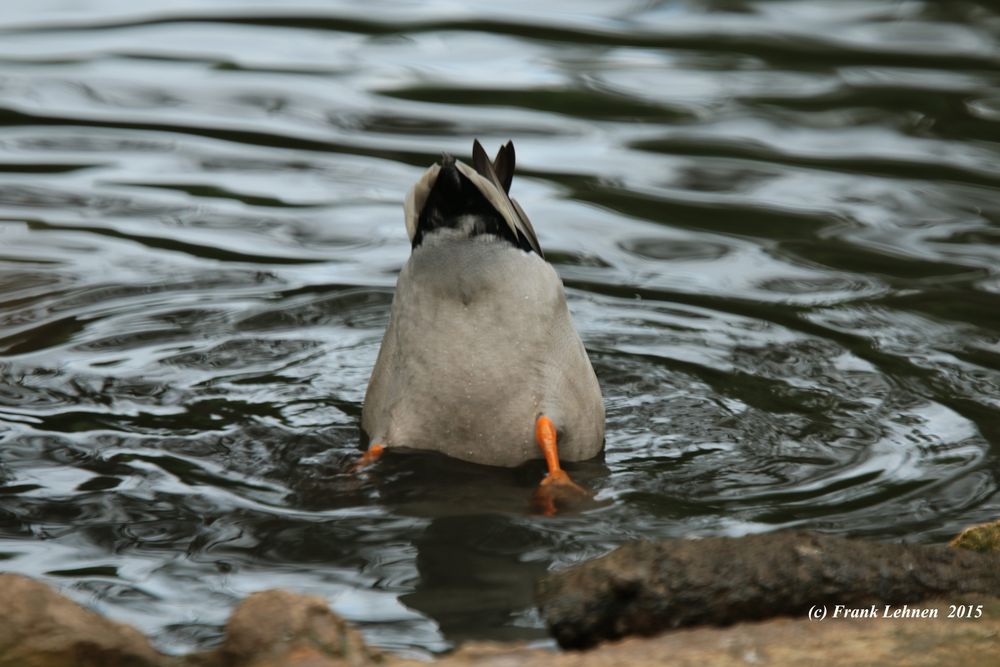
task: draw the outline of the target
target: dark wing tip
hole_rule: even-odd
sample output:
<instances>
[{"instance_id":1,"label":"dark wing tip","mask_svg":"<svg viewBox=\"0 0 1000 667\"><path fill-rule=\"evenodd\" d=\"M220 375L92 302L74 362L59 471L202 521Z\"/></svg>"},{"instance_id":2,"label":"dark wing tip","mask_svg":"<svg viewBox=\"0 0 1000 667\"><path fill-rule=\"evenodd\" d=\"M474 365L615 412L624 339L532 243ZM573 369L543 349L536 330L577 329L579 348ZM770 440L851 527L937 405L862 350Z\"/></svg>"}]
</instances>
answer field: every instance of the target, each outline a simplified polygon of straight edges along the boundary
<instances>
[{"instance_id":1,"label":"dark wing tip","mask_svg":"<svg viewBox=\"0 0 1000 667\"><path fill-rule=\"evenodd\" d=\"M505 192L509 193L513 178L515 167L515 155L513 143L510 139L506 144L501 146L498 150L496 157L493 162L493 168Z\"/></svg>"},{"instance_id":2,"label":"dark wing tip","mask_svg":"<svg viewBox=\"0 0 1000 667\"><path fill-rule=\"evenodd\" d=\"M473 167L478 174L492 181L490 172L491 164L484 148L477 138L473 144L473 149L472 153L473 161Z\"/></svg>"},{"instance_id":3,"label":"dark wing tip","mask_svg":"<svg viewBox=\"0 0 1000 667\"><path fill-rule=\"evenodd\" d=\"M475 139L473 143L473 167L477 173L485 178L500 190L502 197L506 198L516 219L511 222L515 236L519 238L519 244L524 243L539 256L545 258L529 219L517 202L509 197L509 192L512 182L515 164L515 152L512 140L501 146L495 160L491 162L485 150L479 140Z\"/></svg>"}]
</instances>

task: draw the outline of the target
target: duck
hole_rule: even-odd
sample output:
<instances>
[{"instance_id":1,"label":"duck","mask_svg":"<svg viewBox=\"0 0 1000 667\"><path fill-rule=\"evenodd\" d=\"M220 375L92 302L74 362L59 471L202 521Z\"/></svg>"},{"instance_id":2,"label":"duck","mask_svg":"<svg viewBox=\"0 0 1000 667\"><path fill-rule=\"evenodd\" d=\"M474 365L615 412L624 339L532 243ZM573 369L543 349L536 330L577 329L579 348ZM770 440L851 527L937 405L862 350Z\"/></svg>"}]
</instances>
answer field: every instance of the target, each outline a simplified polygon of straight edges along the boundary
<instances>
[{"instance_id":1,"label":"duck","mask_svg":"<svg viewBox=\"0 0 1000 667\"><path fill-rule=\"evenodd\" d=\"M605 410L598 378L569 312L563 282L545 257L529 218L510 192L515 166L515 150L512 140L501 146L492 162L478 139L473 142L472 167L447 154L427 169L410 190L404 202L404 220L412 251L398 276L387 325L364 397L361 421L362 438L369 444L358 466L373 465L387 449L431 450L469 463L514 468L535 459L544 459L547 471L534 496L545 515L555 513L557 501L592 495L574 482L560 464L594 458L604 450Z\"/></svg>"}]
</instances>

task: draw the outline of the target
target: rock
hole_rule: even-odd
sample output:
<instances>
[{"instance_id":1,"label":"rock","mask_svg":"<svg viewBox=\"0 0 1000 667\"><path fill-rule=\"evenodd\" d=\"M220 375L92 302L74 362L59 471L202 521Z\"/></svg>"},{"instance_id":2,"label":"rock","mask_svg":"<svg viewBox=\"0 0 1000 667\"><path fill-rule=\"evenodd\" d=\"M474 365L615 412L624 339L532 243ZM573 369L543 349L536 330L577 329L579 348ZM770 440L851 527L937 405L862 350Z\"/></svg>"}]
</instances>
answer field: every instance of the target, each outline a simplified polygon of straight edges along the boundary
<instances>
[{"instance_id":1,"label":"rock","mask_svg":"<svg viewBox=\"0 0 1000 667\"><path fill-rule=\"evenodd\" d=\"M964 549L980 552L1000 552L1000 520L978 525L967 528L949 542L949 546Z\"/></svg>"},{"instance_id":2,"label":"rock","mask_svg":"<svg viewBox=\"0 0 1000 667\"><path fill-rule=\"evenodd\" d=\"M381 662L383 658L381 653L367 646L359 633L344 620L332 612L323 598L275 590L253 593L239 605L227 622L225 641L217 653L223 664L253 667L289 666L304 667L360 667Z\"/></svg>"},{"instance_id":3,"label":"rock","mask_svg":"<svg viewBox=\"0 0 1000 667\"><path fill-rule=\"evenodd\" d=\"M635 637L601 646L590 651L557 653L521 647L470 644L435 662L434 667L686 667L743 667L758 665L773 667L800 667L804 665L836 665L840 667L938 667L942 665L962 665L966 667L996 667L998 638L1000 634L1000 598L954 597L924 604L920 608L938 610L938 618L839 620L813 621L787 618L740 624L726 628L691 628L673 631L653 638ZM952 604L984 605L981 618L960 620L946 617ZM400 661L391 667L426 667L426 663Z\"/></svg>"},{"instance_id":4,"label":"rock","mask_svg":"<svg viewBox=\"0 0 1000 667\"><path fill-rule=\"evenodd\" d=\"M920 608L938 610L938 618L835 620L778 619L729 627L683 629L652 638L632 638L585 652L560 653L514 644L474 642L430 663L437 667L673 667L710 665L722 667L759 664L787 667L821 663L849 667L884 665L919 667L955 663L972 667L994 667L1000 626L1000 598L950 597L946 600L926 603ZM97 667L339 667L377 664L381 667L427 667L428 663L384 656L364 645L359 634L327 608L323 599L274 590L252 595L235 611L227 626L228 635L222 647L216 650L176 657L157 654L135 630L106 620L58 594L45 585L20 576L0 574L0 595L8 603L0 606L0 667ZM951 605L983 606L980 617L947 618Z\"/></svg>"},{"instance_id":5,"label":"rock","mask_svg":"<svg viewBox=\"0 0 1000 667\"><path fill-rule=\"evenodd\" d=\"M1000 554L983 554L945 547L868 542L815 534L784 532L741 537L630 543L608 555L542 579L538 589L539 607L553 636L565 648L586 648L604 640L634 635L653 635L668 629L697 625L722 625L782 616L805 615L812 607L826 606L831 615L837 603L848 608L912 603L938 596L974 593L1000 595Z\"/></svg>"},{"instance_id":6,"label":"rock","mask_svg":"<svg viewBox=\"0 0 1000 667\"><path fill-rule=\"evenodd\" d=\"M162 655L154 650L143 635L133 628L110 621L64 597L43 583L18 575L0 574L0 645L0 667L361 667L382 663L382 654L366 645L358 632L330 610L322 598L275 590L252 594L239 605L227 622L225 642L219 649L180 657Z\"/></svg>"},{"instance_id":7,"label":"rock","mask_svg":"<svg viewBox=\"0 0 1000 667\"><path fill-rule=\"evenodd\" d=\"M163 657L152 648L144 636L134 628L108 620L61 595L43 583L16 574L0 574L0 598L4 599L0 612L0 667L151 667L163 664Z\"/></svg>"}]
</instances>

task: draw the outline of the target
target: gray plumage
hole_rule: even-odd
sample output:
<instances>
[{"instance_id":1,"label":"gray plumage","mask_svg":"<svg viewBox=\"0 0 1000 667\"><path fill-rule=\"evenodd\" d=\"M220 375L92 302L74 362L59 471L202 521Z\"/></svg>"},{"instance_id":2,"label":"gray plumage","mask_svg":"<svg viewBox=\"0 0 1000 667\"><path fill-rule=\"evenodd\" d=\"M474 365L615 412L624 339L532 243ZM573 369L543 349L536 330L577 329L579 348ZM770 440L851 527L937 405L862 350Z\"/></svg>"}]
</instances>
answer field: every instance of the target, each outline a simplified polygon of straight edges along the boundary
<instances>
[{"instance_id":1,"label":"gray plumage","mask_svg":"<svg viewBox=\"0 0 1000 667\"><path fill-rule=\"evenodd\" d=\"M531 224L521 208L508 195L514 168L513 143L503 146L492 164L477 140L474 145L474 169L447 157L427 170L407 197L405 209L407 231L415 246L398 279L389 322L365 397L361 426L373 444L438 451L474 463L512 467L542 456L534 436L536 418L544 414L558 427L560 459L572 461L592 458L602 450L604 434L604 410L599 385L584 347L573 326L560 279L544 258Z\"/></svg>"}]
</instances>

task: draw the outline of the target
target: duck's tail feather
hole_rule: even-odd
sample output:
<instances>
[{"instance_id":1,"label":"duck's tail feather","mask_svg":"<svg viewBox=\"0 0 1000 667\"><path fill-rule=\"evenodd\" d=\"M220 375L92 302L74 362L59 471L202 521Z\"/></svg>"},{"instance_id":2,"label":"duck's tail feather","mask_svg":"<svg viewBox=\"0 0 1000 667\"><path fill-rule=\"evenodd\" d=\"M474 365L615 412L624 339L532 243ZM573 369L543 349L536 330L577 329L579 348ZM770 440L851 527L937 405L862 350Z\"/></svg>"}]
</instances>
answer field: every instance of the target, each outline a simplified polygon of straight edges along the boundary
<instances>
[{"instance_id":1,"label":"duck's tail feather","mask_svg":"<svg viewBox=\"0 0 1000 667\"><path fill-rule=\"evenodd\" d=\"M420 245L427 233L440 228L461 229L469 235L491 234L504 239L516 246L544 257L531 223L521 207L507 195L513 178L515 159L513 143L509 141L499 149L495 160L491 162L477 139L473 145L473 169L448 155L443 156L440 164L432 165L414 186L407 198L405 206L406 226L414 248Z\"/></svg>"}]
</instances>

